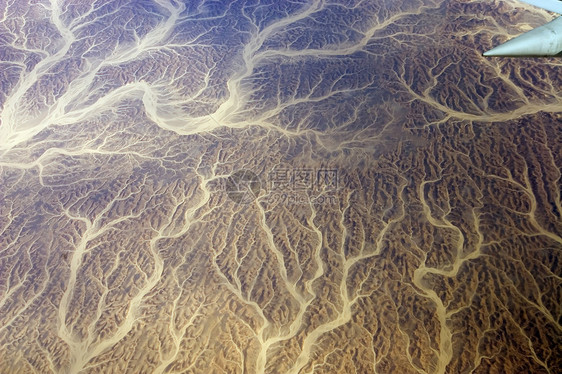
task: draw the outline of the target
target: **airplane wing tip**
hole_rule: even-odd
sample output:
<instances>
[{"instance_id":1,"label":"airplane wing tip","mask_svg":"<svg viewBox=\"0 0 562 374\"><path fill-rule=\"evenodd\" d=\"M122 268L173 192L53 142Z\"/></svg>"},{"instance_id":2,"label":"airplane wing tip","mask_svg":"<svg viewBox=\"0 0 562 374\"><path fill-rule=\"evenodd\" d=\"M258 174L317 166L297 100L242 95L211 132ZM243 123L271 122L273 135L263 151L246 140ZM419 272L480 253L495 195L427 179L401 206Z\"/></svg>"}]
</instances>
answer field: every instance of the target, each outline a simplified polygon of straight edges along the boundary
<instances>
[{"instance_id":1,"label":"airplane wing tip","mask_svg":"<svg viewBox=\"0 0 562 374\"><path fill-rule=\"evenodd\" d=\"M519 0L526 3L555 13L562 14L562 1L558 0Z\"/></svg>"}]
</instances>

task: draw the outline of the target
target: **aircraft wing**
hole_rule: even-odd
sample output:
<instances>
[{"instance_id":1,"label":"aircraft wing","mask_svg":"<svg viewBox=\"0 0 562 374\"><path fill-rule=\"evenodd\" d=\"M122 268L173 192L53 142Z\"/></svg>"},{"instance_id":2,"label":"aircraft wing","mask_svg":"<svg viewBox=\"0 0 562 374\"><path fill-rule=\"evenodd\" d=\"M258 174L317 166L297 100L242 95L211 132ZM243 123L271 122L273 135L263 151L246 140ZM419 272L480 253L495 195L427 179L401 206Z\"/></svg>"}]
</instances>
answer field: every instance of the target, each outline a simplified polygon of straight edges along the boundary
<instances>
[{"instance_id":1,"label":"aircraft wing","mask_svg":"<svg viewBox=\"0 0 562 374\"><path fill-rule=\"evenodd\" d=\"M551 56L562 55L562 16L544 25L536 28L506 42L484 53L483 56L504 56L515 57L538 56ZM544 9L555 13L562 14L562 0L521 0L524 2Z\"/></svg>"},{"instance_id":2,"label":"aircraft wing","mask_svg":"<svg viewBox=\"0 0 562 374\"><path fill-rule=\"evenodd\" d=\"M521 0L521 1L535 6L555 13L562 14L562 1L560 0Z\"/></svg>"}]
</instances>

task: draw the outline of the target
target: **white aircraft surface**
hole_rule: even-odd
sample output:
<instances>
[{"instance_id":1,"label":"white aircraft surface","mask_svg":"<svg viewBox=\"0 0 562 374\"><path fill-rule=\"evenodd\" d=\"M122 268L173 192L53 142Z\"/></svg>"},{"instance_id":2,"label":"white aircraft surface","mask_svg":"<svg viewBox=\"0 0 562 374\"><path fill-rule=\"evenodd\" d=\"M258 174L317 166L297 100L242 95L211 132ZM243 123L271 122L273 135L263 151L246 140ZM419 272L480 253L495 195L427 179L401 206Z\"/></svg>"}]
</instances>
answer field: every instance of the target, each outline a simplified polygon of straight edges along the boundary
<instances>
[{"instance_id":1,"label":"white aircraft surface","mask_svg":"<svg viewBox=\"0 0 562 374\"><path fill-rule=\"evenodd\" d=\"M558 17L552 21L542 26L536 28L506 42L482 54L487 57L494 56L519 57L536 56L551 56L562 55L562 17ZM555 13L562 14L562 0L521 0L524 2L544 9Z\"/></svg>"}]
</instances>

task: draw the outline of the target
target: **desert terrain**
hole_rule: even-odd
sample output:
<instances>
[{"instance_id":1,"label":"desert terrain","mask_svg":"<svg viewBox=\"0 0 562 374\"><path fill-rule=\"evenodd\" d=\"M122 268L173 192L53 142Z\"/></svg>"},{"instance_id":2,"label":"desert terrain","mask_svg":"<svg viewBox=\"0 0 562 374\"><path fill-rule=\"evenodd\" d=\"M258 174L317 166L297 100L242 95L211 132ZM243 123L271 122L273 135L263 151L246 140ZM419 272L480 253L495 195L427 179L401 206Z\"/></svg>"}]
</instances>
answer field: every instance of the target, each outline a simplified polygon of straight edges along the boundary
<instances>
[{"instance_id":1,"label":"desert terrain","mask_svg":"<svg viewBox=\"0 0 562 374\"><path fill-rule=\"evenodd\" d=\"M516 1L232 0L38 1L0 0L0 374L207 373L329 374L342 373L559 373L562 369L562 91L562 59L518 59L484 58L481 53L510 38L553 19L555 15Z\"/></svg>"}]
</instances>

